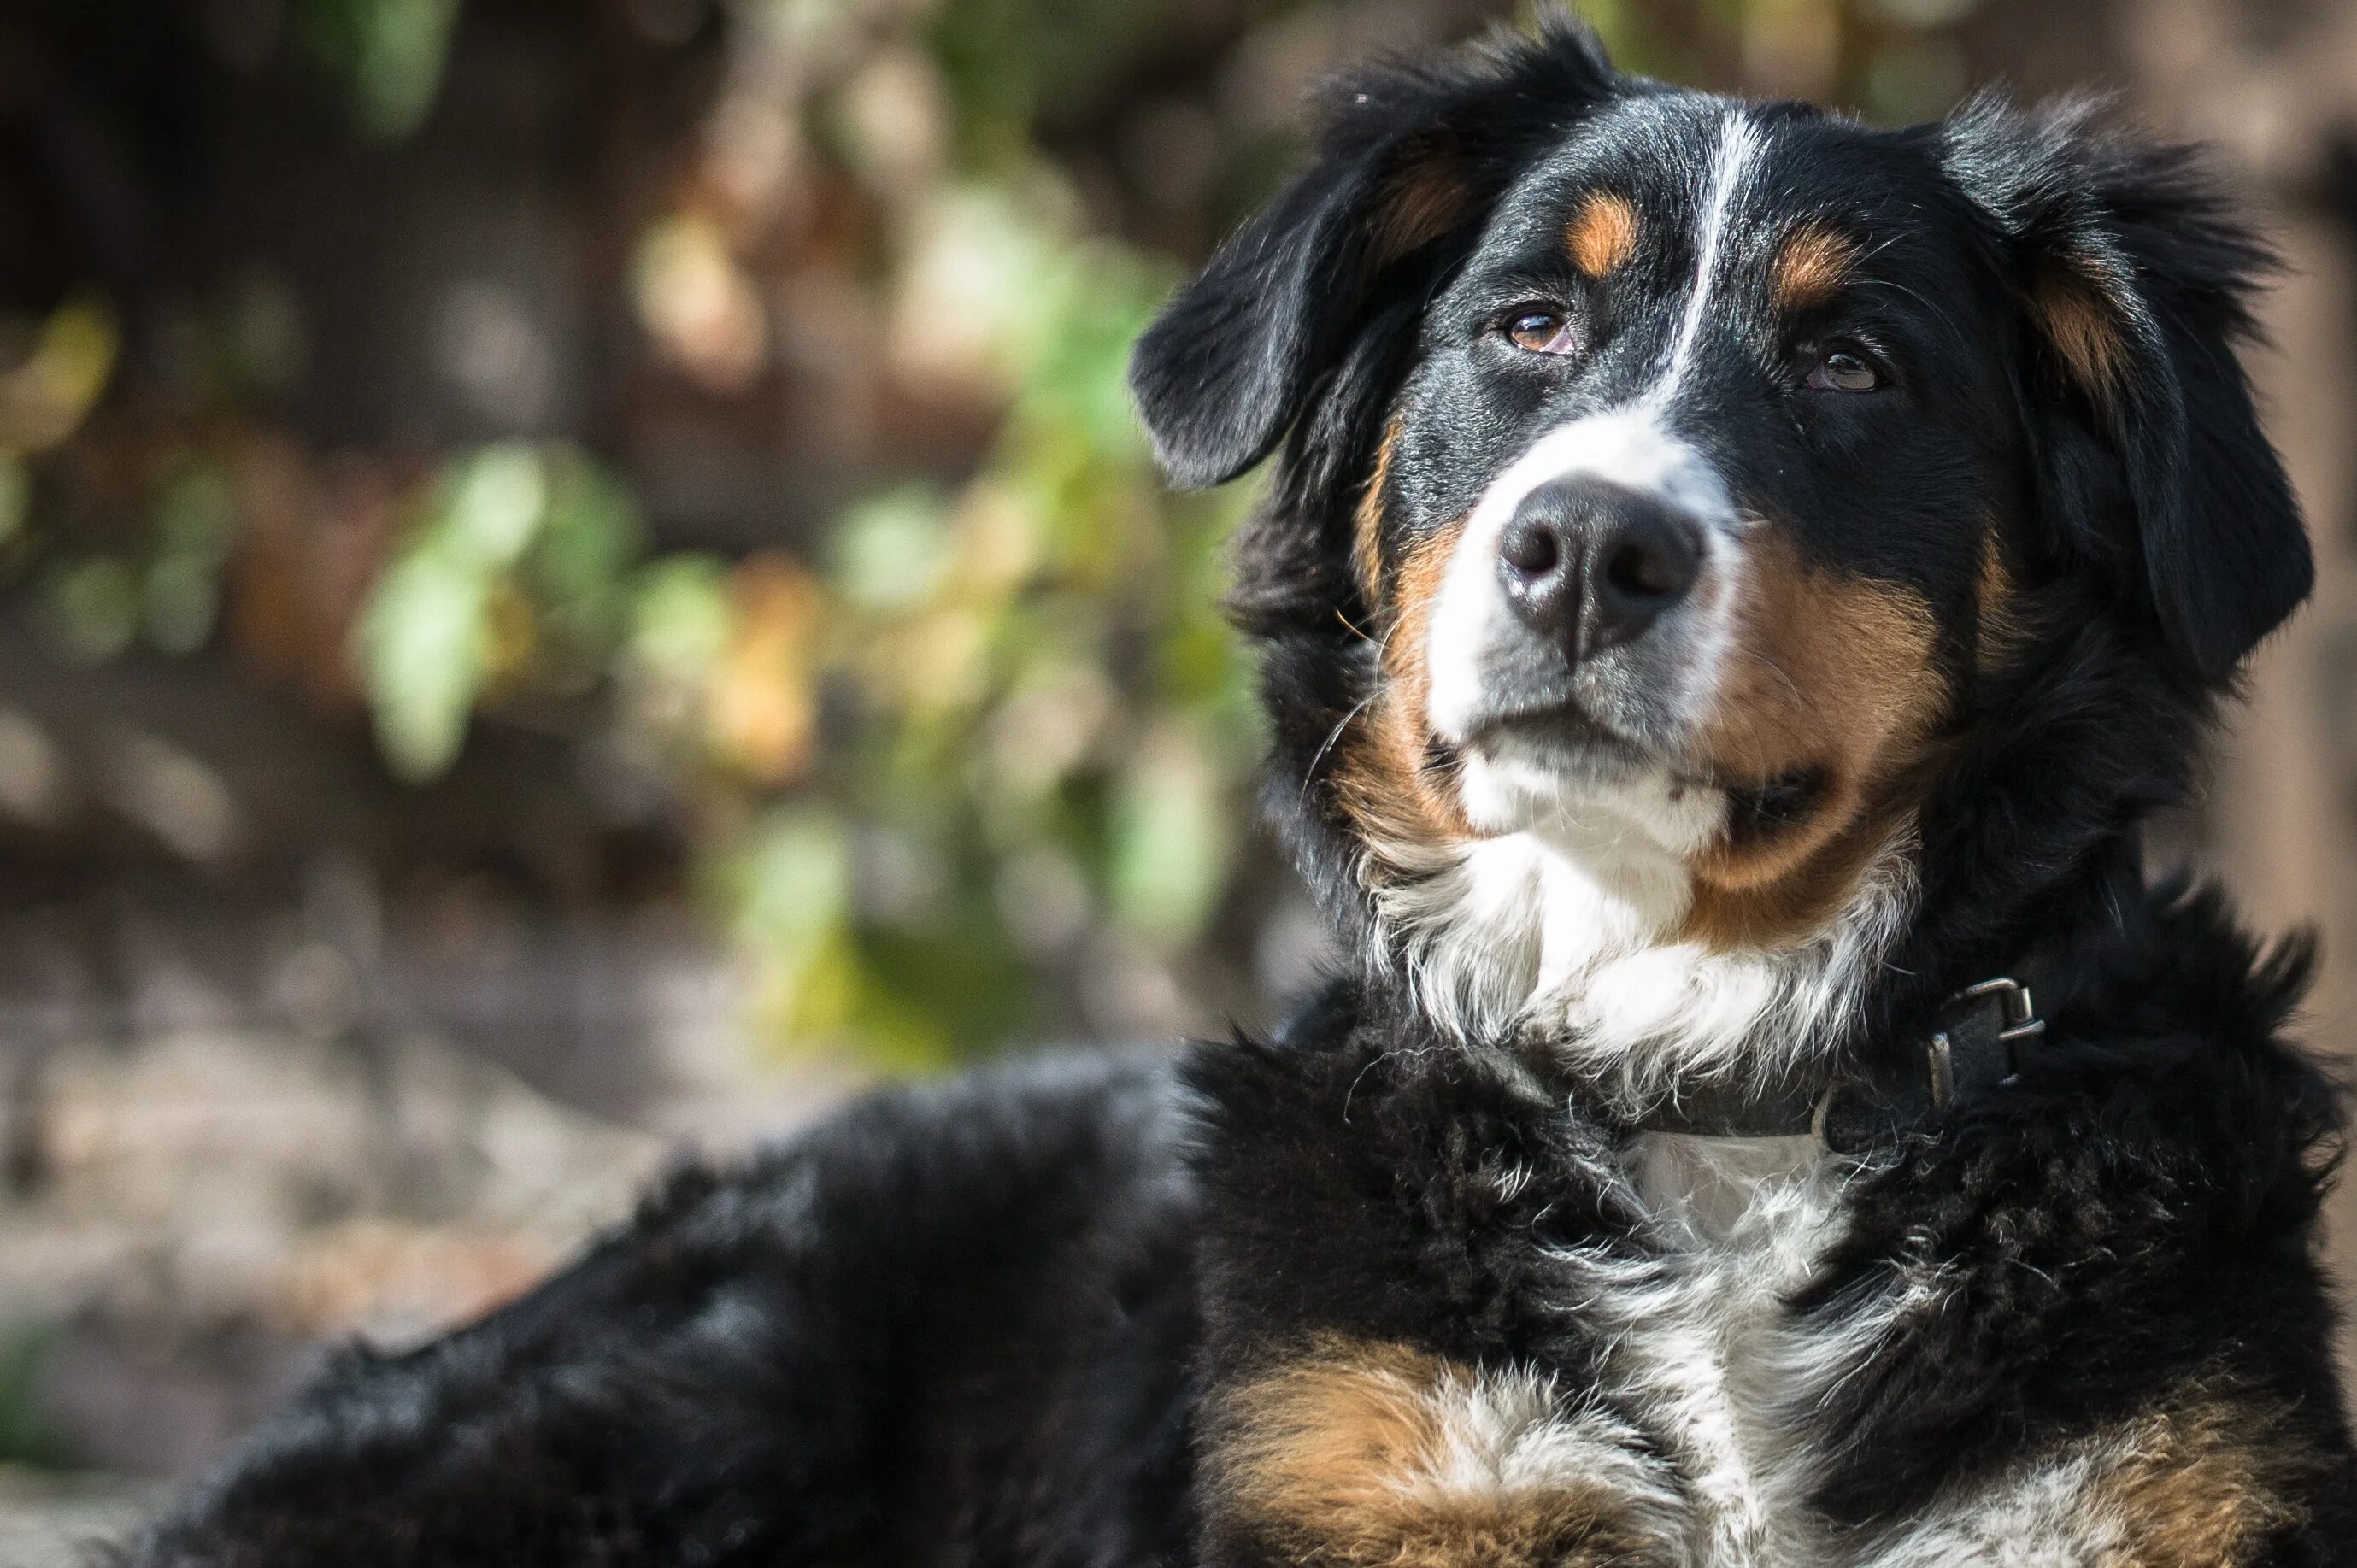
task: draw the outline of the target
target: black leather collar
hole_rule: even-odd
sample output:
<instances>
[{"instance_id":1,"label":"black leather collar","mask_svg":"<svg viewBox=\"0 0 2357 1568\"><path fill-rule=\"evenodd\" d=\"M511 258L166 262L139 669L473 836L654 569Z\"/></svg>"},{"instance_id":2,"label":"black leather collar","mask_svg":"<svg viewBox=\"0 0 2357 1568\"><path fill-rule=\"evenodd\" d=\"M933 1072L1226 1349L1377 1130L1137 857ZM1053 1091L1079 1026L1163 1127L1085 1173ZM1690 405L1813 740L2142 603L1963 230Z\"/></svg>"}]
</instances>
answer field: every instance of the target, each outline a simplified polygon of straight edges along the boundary
<instances>
[{"instance_id":1,"label":"black leather collar","mask_svg":"<svg viewBox=\"0 0 2357 1568\"><path fill-rule=\"evenodd\" d=\"M1802 1087L1767 1095L1709 1086L1684 1093L1638 1121L1640 1131L1719 1137L1816 1137L1835 1154L1862 1154L1920 1128L1952 1103L2005 1083L2018 1071L2017 1049L2046 1028L2026 983L1999 976L1967 987L1943 1003L1918 1052L1896 1070L1844 1076L1826 1085Z\"/></svg>"}]
</instances>

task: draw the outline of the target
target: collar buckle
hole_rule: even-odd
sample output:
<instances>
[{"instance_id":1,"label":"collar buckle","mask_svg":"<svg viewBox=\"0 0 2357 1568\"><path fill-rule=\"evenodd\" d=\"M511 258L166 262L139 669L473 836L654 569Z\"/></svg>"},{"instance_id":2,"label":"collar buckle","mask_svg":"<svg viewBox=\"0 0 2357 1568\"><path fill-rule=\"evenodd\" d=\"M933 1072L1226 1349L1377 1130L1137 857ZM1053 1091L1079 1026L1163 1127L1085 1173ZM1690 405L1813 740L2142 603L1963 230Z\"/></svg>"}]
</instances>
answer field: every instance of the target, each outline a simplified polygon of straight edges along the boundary
<instances>
[{"instance_id":1,"label":"collar buckle","mask_svg":"<svg viewBox=\"0 0 2357 1568\"><path fill-rule=\"evenodd\" d=\"M2003 1055L2004 1069L1997 1081L2000 1085L2011 1082L2018 1070L2018 1048L2020 1043L2044 1034L2047 1022L2038 1015L2029 987L2012 977L1997 976L1972 984L1954 993L1947 1002L1950 1008L1973 1006L1994 998L1999 1012L1994 1043ZM1932 1109L1944 1110L1956 1093L1955 1042L1952 1026L1936 1031L1928 1042L1926 1053Z\"/></svg>"}]
</instances>

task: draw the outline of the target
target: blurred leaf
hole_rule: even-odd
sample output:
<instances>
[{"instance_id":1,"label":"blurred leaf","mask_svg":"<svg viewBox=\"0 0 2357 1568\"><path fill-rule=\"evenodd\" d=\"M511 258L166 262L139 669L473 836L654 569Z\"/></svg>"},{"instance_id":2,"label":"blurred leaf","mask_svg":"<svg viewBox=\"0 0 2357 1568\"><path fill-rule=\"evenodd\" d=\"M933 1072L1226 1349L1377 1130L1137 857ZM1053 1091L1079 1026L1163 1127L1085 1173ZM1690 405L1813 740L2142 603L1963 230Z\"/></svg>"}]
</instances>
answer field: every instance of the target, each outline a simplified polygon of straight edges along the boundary
<instances>
[{"instance_id":1,"label":"blurred leaf","mask_svg":"<svg viewBox=\"0 0 2357 1568\"><path fill-rule=\"evenodd\" d=\"M737 935L759 963L761 994L758 1004L774 1035L791 1042L838 1040L856 1010L862 983L850 927L852 882L849 842L839 820L813 809L786 809L769 814L758 822L744 843L723 858L716 879Z\"/></svg>"},{"instance_id":2,"label":"blurred leaf","mask_svg":"<svg viewBox=\"0 0 2357 1568\"><path fill-rule=\"evenodd\" d=\"M122 655L135 637L140 619L141 597L138 578L129 563L112 555L89 557L57 567L48 577L44 596L47 625L53 639L68 657L85 662L101 662Z\"/></svg>"},{"instance_id":3,"label":"blurred leaf","mask_svg":"<svg viewBox=\"0 0 2357 1568\"><path fill-rule=\"evenodd\" d=\"M740 929L757 938L771 951L791 959L815 953L848 918L851 906L851 862L848 841L840 822L828 813L810 809L780 810L763 820L726 874Z\"/></svg>"},{"instance_id":4,"label":"blurred leaf","mask_svg":"<svg viewBox=\"0 0 2357 1568\"><path fill-rule=\"evenodd\" d=\"M229 489L216 469L201 466L188 469L167 487L157 499L153 531L156 553L146 569L142 589L143 618L150 641L160 650L174 655L190 654L204 645L212 633L220 605L220 575L233 539L236 519Z\"/></svg>"},{"instance_id":5,"label":"blurred leaf","mask_svg":"<svg viewBox=\"0 0 2357 1568\"><path fill-rule=\"evenodd\" d=\"M937 196L912 216L913 239L900 269L890 328L889 354L896 371L915 384L937 378L971 389L1002 392L1023 380L1063 303L1067 271L1057 239L1017 190L990 186L968 185Z\"/></svg>"},{"instance_id":6,"label":"blurred leaf","mask_svg":"<svg viewBox=\"0 0 2357 1568\"><path fill-rule=\"evenodd\" d=\"M534 539L525 565L535 598L549 622L583 651L602 650L621 634L629 606L630 573L644 543L644 528L634 499L628 488L590 460L573 454L551 464L544 524Z\"/></svg>"},{"instance_id":7,"label":"blurred leaf","mask_svg":"<svg viewBox=\"0 0 2357 1568\"><path fill-rule=\"evenodd\" d=\"M778 555L749 558L737 572L733 586L734 626L730 647L715 673L709 696L712 736L725 757L747 776L772 787L787 782L803 771L815 738L817 716L814 652L822 605L816 584L804 570Z\"/></svg>"},{"instance_id":8,"label":"blurred leaf","mask_svg":"<svg viewBox=\"0 0 2357 1568\"><path fill-rule=\"evenodd\" d=\"M946 522L940 496L927 488L911 486L899 488L855 505L841 515L833 531L833 577L837 587L853 605L870 610L896 613L929 600L950 567Z\"/></svg>"},{"instance_id":9,"label":"blurred leaf","mask_svg":"<svg viewBox=\"0 0 2357 1568\"><path fill-rule=\"evenodd\" d=\"M441 516L435 521L436 543L444 545L479 570L496 571L513 564L531 542L546 514L548 486L545 466L539 452L519 442L486 446L460 465L449 485Z\"/></svg>"},{"instance_id":10,"label":"blurred leaf","mask_svg":"<svg viewBox=\"0 0 2357 1568\"><path fill-rule=\"evenodd\" d=\"M119 345L119 328L113 307L93 295L73 296L45 317L30 357L0 375L0 454L25 454L54 446L74 434L106 387L113 371Z\"/></svg>"},{"instance_id":11,"label":"blurred leaf","mask_svg":"<svg viewBox=\"0 0 2357 1568\"><path fill-rule=\"evenodd\" d=\"M986 169L1021 156L1033 126L1041 118L1069 118L1084 113L1115 86L1163 34L1173 30L1174 13L1163 8L1110 0L959 0L934 11L931 40L951 90L969 162Z\"/></svg>"},{"instance_id":12,"label":"blurred leaf","mask_svg":"<svg viewBox=\"0 0 2357 1568\"><path fill-rule=\"evenodd\" d=\"M627 653L641 671L671 684L701 686L728 647L733 619L725 568L716 559L703 555L678 555L654 562L640 575L632 605Z\"/></svg>"},{"instance_id":13,"label":"blurred leaf","mask_svg":"<svg viewBox=\"0 0 2357 1568\"><path fill-rule=\"evenodd\" d=\"M455 760L465 735L471 705L484 678L490 648L484 614L490 584L477 564L448 551L419 548L394 564L377 585L357 627L358 650L380 746L396 774L414 782L432 779Z\"/></svg>"},{"instance_id":14,"label":"blurred leaf","mask_svg":"<svg viewBox=\"0 0 2357 1568\"><path fill-rule=\"evenodd\" d=\"M643 235L633 261L633 284L640 318L668 357L706 388L723 392L742 391L759 372L769 351L766 318L759 297L732 255L718 227L702 216L682 215L656 223Z\"/></svg>"},{"instance_id":15,"label":"blurred leaf","mask_svg":"<svg viewBox=\"0 0 2357 1568\"><path fill-rule=\"evenodd\" d=\"M210 466L195 466L184 472L162 491L156 505L155 528L159 546L164 553L216 562L228 553L236 524L232 496L221 472Z\"/></svg>"},{"instance_id":16,"label":"blurred leaf","mask_svg":"<svg viewBox=\"0 0 2357 1568\"><path fill-rule=\"evenodd\" d=\"M215 571L211 564L186 554L167 554L154 562L147 570L142 592L143 618L150 639L160 652L185 656L201 648L210 636L220 609Z\"/></svg>"},{"instance_id":17,"label":"blurred leaf","mask_svg":"<svg viewBox=\"0 0 2357 1568\"><path fill-rule=\"evenodd\" d=\"M61 1441L39 1401L42 1375L57 1337L51 1328L21 1326L0 1332L0 1464L54 1468L66 1458Z\"/></svg>"},{"instance_id":18,"label":"blurred leaf","mask_svg":"<svg viewBox=\"0 0 2357 1568\"><path fill-rule=\"evenodd\" d=\"M1030 981L1008 941L1004 925L989 909L960 906L932 933L866 932L860 947L868 985L851 1021L862 1051L888 1069L903 1071L940 1069L965 1056L1005 1042L1029 1019Z\"/></svg>"},{"instance_id":19,"label":"blurred leaf","mask_svg":"<svg viewBox=\"0 0 2357 1568\"><path fill-rule=\"evenodd\" d=\"M300 29L316 59L343 80L350 94L353 121L364 134L384 140L398 140L416 131L430 112L441 82L447 48L458 9L457 0L297 0Z\"/></svg>"},{"instance_id":20,"label":"blurred leaf","mask_svg":"<svg viewBox=\"0 0 2357 1568\"><path fill-rule=\"evenodd\" d=\"M1127 929L1164 948L1176 947L1197 937L1207 923L1227 878L1231 807L1223 798L1220 778L1198 739L1182 727L1166 725L1124 773L1111 822L1107 876L1111 905Z\"/></svg>"}]
</instances>

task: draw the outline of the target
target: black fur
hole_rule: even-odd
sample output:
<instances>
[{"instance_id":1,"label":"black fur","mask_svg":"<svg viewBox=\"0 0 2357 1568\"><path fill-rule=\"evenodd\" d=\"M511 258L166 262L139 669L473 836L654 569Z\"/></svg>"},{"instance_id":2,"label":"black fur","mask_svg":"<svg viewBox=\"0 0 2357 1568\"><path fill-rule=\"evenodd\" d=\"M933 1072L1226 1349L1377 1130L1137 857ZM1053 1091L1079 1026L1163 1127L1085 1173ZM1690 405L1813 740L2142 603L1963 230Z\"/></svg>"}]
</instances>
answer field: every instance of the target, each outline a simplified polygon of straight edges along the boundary
<instances>
[{"instance_id":1,"label":"black fur","mask_svg":"<svg viewBox=\"0 0 2357 1568\"><path fill-rule=\"evenodd\" d=\"M1462 249L1470 218L1523 167L1533 149L1567 132L1620 81L1590 35L1558 29L1545 48L1515 47L1344 78L1326 89L1327 125L1312 166L1225 243L1139 341L1132 381L1162 466L1178 484L1207 487L1233 478L1265 458L1300 416L1314 381L1361 345L1371 308L1405 304L1394 324L1413 328L1419 285ZM1431 180L1448 213L1441 231L1397 254L1383 242L1386 209L1411 182Z\"/></svg>"},{"instance_id":2,"label":"black fur","mask_svg":"<svg viewBox=\"0 0 2357 1568\"><path fill-rule=\"evenodd\" d=\"M1598 1260L1648 1261L1625 1159L1631 1133L1542 1052L1447 1040L1407 993L1369 907L1354 831L1327 786L1336 732L1378 679L1350 538L1388 419L1409 416L1394 474L1409 517L1458 510L1566 390L1502 393L1444 345L1500 238L1551 211L1553 175L1654 104L1667 125L1702 99L1615 74L1584 32L1553 22L1535 38L1345 82L1309 172L1226 246L1140 343L1134 384L1159 454L1181 483L1217 483L1279 452L1268 501L1240 543L1236 617L1258 640L1275 740L1264 803L1343 931L1354 962L1275 1040L1202 1046L1180 1061L1071 1062L881 1097L742 1169L681 1175L568 1272L485 1322L404 1357L352 1353L124 1554L147 1568L602 1563L1204 1563L1265 1560L1252 1530L1208 1507L1198 1485L1200 1400L1323 1335L1405 1343L1472 1365L1533 1364L1587 1390L1609 1357L1595 1311ZM2240 660L2308 590L2307 542L2233 355L2260 253L2182 155L1986 102L1945 126L1882 134L1775 108L1826 185L1908 215L1936 302L1900 322L1950 379L1912 390L1912 426L1820 425L1814 457L1855 481L1812 493L1805 463L1769 463L1823 560L1911 586L1937 607L1953 701L1917 824L1920 898L1835 1054L1863 1062L1914 1051L1931 1007L1958 984L2027 961L2039 970L2050 1031L2020 1077L1867 1163L1849 1190L1846 1227L1791 1311L1827 1319L1932 1266L1960 1284L1806 1417L1818 1510L1866 1529L2196 1380L2268 1405L2299 1459L2296 1512L2254 1563L2357 1563L2357 1500L2314 1236L2340 1129L2337 1094L2284 1036L2308 971L2304 949L2257 950L2211 894L2143 884L2136 823L2184 792L2189 757ZM2127 349L2109 396L2075 383L2030 312L2030 291L2057 267L2096 284ZM1972 626L1971 555L1943 532L1965 510L1998 518L2019 572L2018 655L1984 658ZM1728 392L1727 443L1772 443Z\"/></svg>"},{"instance_id":3,"label":"black fur","mask_svg":"<svg viewBox=\"0 0 2357 1568\"><path fill-rule=\"evenodd\" d=\"M1179 1176L1168 1064L1077 1059L937 1090L888 1093L746 1167L682 1172L651 1195L633 1219L550 1283L478 1325L403 1356L351 1351L136 1548L132 1560L156 1565L524 1568L538 1564L926 1563L1087 1564L1157 1561L1182 1550L1189 1519L1185 1345L1192 1338L1192 1207Z\"/></svg>"}]
</instances>

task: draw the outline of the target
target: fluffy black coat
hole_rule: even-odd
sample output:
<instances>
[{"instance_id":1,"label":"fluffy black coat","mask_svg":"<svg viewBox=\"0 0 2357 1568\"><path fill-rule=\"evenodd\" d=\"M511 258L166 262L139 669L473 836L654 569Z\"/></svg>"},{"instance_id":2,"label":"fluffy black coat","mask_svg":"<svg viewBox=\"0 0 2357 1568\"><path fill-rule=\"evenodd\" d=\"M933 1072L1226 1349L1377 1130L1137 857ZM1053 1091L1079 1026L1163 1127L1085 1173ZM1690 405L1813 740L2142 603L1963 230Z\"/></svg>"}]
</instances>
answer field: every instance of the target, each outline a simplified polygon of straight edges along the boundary
<instances>
[{"instance_id":1,"label":"fluffy black coat","mask_svg":"<svg viewBox=\"0 0 2357 1568\"><path fill-rule=\"evenodd\" d=\"M1334 738L1383 676L1354 625L1383 611L1352 565L1353 531L1394 403L1431 366L1419 337L1501 206L1535 199L1530 175L1613 105L1680 94L1616 74L1584 34L1553 23L1534 39L1344 83L1313 170L1227 246L1140 346L1139 403L1175 477L1215 483L1279 452L1270 500L1242 542L1237 618L1258 640L1275 736L1267 811L1345 934L1353 963L1274 1039L1202 1046L1178 1058L1079 1058L880 1096L743 1167L680 1175L563 1275L482 1322L405 1356L352 1352L122 1555L143 1568L702 1563L1068 1564L1535 1561L1498 1548L1368 1557L1242 1505L1222 1450L1234 1391L1320 1345L1398 1345L1457 1368L1528 1368L1582 1408L1610 1406L1614 1345L1598 1283L1663 1266L1628 1166L1638 1129L1570 1066L1521 1040L1457 1040L1424 1012L1369 901L1356 827L1330 784ZM1941 657L1954 699L1918 813L1913 912L1826 1058L1861 1067L1917 1054L1937 1002L1964 982L2030 963L2050 1028L2018 1078L1863 1160L1843 1187L1843 1226L1784 1311L1831 1331L1862 1302L1935 1273L1941 1288L1792 1423L1790 1444L1814 1455L1803 1504L1853 1542L2195 1387L2262 1412L2268 1500L2233 1550L2250 1565L2357 1563L2357 1490L2315 1245L2319 1200L2339 1144L2336 1093L2284 1036L2309 968L2302 948L2261 951L2208 893L2143 885L2136 823L2184 791L2187 758L2238 660L2307 590L2306 542L2232 353L2256 253L2179 156L1985 104L1949 125L1889 134L1873 155L1921 177L1893 197L1949 225L1976 287L1928 331L1969 358L1971 440L1951 466L2008 525L2018 657L1983 659L1936 542L1878 567L1943 605ZM2071 388L2013 288L2058 256L2118 286L2119 380L2101 399ZM1410 451L1395 482L1442 505L1488 470ZM1437 158L1448 201L1405 226L1386 209ZM1546 1561L1597 1563L1601 1527L1552 1541ZM1837 183L1848 136L1823 131Z\"/></svg>"}]
</instances>

